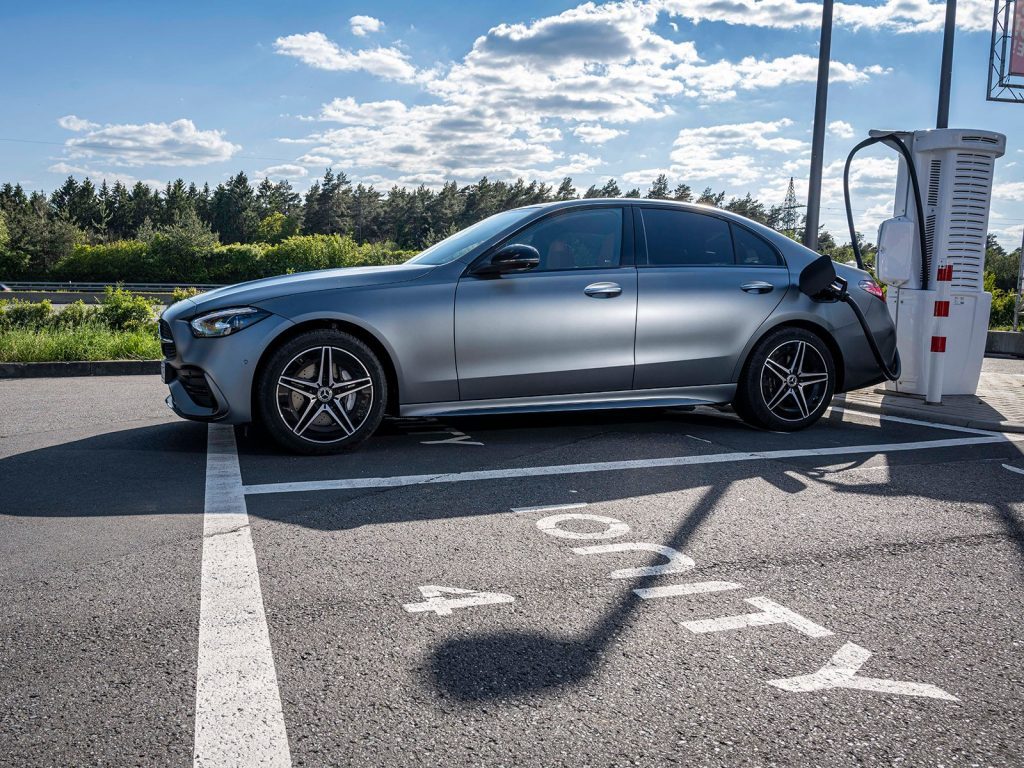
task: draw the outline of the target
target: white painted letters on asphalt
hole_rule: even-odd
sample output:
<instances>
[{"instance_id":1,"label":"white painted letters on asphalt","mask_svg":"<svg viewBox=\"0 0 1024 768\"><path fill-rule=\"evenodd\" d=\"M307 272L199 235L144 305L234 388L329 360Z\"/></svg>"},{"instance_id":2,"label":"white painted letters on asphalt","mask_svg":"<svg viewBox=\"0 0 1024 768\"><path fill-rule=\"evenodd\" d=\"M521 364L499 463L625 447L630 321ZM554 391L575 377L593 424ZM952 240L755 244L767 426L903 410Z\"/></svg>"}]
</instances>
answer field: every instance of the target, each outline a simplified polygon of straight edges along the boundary
<instances>
[{"instance_id":1,"label":"white painted letters on asphalt","mask_svg":"<svg viewBox=\"0 0 1024 768\"><path fill-rule=\"evenodd\" d=\"M617 538L629 532L629 525L619 520L604 516L581 513L566 513L544 517L536 523L537 528L547 534L559 538L571 539L594 540ZM569 520L579 520L596 522L605 526L604 530L592 532L578 532L559 528L559 524Z\"/></svg>"},{"instance_id":2,"label":"white painted letters on asphalt","mask_svg":"<svg viewBox=\"0 0 1024 768\"><path fill-rule=\"evenodd\" d=\"M614 571L610 574L610 578L617 579L624 579L682 573L695 567L695 563L692 559L672 548L667 546L643 542L618 542L620 543L587 546L572 549L574 553L583 555L613 553L636 551L654 552L666 558L669 562L661 565L627 568Z\"/></svg>"},{"instance_id":3,"label":"white painted letters on asphalt","mask_svg":"<svg viewBox=\"0 0 1024 768\"><path fill-rule=\"evenodd\" d=\"M403 608L409 613L426 612L433 612L440 616L452 615L453 609L466 608L480 605L506 603L514 602L515 598L511 595L500 593L484 592L466 589L433 585L425 585L418 588L425 599L423 602L403 604ZM451 599L445 595L461 595L462 597Z\"/></svg>"},{"instance_id":4,"label":"white painted letters on asphalt","mask_svg":"<svg viewBox=\"0 0 1024 768\"><path fill-rule=\"evenodd\" d=\"M695 633L707 633L761 626L784 624L805 635L818 638L832 636L834 633L774 601L764 596L755 596L744 601L761 609L758 613L743 614L709 619L683 622L683 626Z\"/></svg>"},{"instance_id":5,"label":"white painted letters on asphalt","mask_svg":"<svg viewBox=\"0 0 1024 768\"><path fill-rule=\"evenodd\" d=\"M857 676L857 673L872 655L870 651L852 642L846 642L821 669L813 673L794 677L767 681L771 685L790 692L808 692L826 690L836 688L845 688L878 693L933 698L951 701L960 701L955 696L934 685L878 678Z\"/></svg>"},{"instance_id":6,"label":"white painted letters on asphalt","mask_svg":"<svg viewBox=\"0 0 1024 768\"><path fill-rule=\"evenodd\" d=\"M706 581L645 588L634 589L633 592L639 597L646 600L735 590L742 588L741 584L725 581Z\"/></svg>"}]
</instances>

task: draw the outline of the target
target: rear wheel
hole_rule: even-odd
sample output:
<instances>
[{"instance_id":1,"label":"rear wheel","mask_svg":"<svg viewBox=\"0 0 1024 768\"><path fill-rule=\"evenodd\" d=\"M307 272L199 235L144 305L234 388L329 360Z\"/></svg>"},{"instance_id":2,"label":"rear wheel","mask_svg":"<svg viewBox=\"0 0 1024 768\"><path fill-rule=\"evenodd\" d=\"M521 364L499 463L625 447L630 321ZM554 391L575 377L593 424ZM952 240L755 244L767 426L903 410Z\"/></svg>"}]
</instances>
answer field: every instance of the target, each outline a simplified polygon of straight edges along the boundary
<instances>
[{"instance_id":1,"label":"rear wheel","mask_svg":"<svg viewBox=\"0 0 1024 768\"><path fill-rule=\"evenodd\" d=\"M307 454L335 453L355 447L375 431L383 418L387 391L383 368L375 355L363 342L348 334L333 330L319 330L302 334L275 351L267 363L257 389L258 408L263 426L278 443L291 451Z\"/></svg>"},{"instance_id":2,"label":"rear wheel","mask_svg":"<svg viewBox=\"0 0 1024 768\"><path fill-rule=\"evenodd\" d=\"M753 350L741 375L734 405L736 412L749 424L776 431L795 431L809 426L817 421L830 403L835 390L835 364L831 353L820 337L804 329L787 327L769 333Z\"/></svg>"}]
</instances>

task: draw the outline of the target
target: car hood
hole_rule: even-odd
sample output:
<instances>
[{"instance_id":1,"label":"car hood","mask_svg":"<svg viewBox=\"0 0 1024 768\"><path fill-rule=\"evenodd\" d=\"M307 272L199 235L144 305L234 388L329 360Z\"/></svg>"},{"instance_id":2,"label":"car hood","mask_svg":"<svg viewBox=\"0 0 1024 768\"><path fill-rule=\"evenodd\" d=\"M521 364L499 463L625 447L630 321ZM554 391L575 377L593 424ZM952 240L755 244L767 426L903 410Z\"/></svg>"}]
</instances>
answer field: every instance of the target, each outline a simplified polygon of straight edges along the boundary
<instances>
[{"instance_id":1,"label":"car hood","mask_svg":"<svg viewBox=\"0 0 1024 768\"><path fill-rule=\"evenodd\" d=\"M409 281L424 276L434 269L434 265L400 264L401 265L357 267L330 269L284 275L226 286L192 297L189 301L200 311L212 310L230 306L257 304L262 301L288 295L318 291L379 285Z\"/></svg>"}]
</instances>

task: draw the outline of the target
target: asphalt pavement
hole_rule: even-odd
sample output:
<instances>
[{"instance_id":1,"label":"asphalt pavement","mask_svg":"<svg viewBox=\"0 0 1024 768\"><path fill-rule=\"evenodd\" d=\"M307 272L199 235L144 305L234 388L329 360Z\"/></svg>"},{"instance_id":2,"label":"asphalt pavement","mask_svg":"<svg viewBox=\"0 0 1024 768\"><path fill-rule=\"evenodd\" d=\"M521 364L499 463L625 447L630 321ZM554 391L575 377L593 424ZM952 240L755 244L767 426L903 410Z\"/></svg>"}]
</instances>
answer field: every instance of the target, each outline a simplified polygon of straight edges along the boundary
<instances>
[{"instance_id":1,"label":"asphalt pavement","mask_svg":"<svg viewBox=\"0 0 1024 768\"><path fill-rule=\"evenodd\" d=\"M834 410L813 429L790 435L756 431L712 409L389 421L360 451L336 457L288 457L253 432L181 422L165 410L160 382L136 376L0 381L0 764L16 766L155 765L456 766L1021 765L1024 743L1024 446L1021 437Z\"/></svg>"}]
</instances>

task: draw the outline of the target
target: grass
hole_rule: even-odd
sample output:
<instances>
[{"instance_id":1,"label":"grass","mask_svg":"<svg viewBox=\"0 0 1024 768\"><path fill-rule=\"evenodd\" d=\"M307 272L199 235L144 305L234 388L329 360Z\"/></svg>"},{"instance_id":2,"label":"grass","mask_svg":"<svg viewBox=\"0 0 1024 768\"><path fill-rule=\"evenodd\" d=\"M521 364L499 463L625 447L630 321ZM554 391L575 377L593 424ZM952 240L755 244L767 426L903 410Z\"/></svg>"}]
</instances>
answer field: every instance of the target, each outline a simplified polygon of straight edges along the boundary
<instances>
[{"instance_id":1,"label":"grass","mask_svg":"<svg viewBox=\"0 0 1024 768\"><path fill-rule=\"evenodd\" d=\"M36 362L114 360L156 360L161 358L160 343L154 331L115 331L96 322L72 328L45 328L38 330L19 328L0 331L0 362Z\"/></svg>"}]
</instances>

